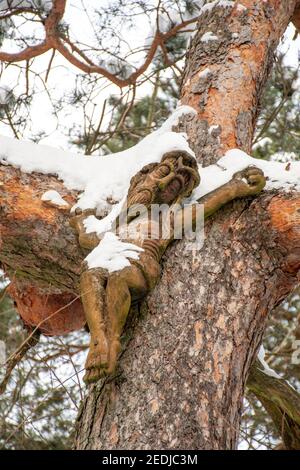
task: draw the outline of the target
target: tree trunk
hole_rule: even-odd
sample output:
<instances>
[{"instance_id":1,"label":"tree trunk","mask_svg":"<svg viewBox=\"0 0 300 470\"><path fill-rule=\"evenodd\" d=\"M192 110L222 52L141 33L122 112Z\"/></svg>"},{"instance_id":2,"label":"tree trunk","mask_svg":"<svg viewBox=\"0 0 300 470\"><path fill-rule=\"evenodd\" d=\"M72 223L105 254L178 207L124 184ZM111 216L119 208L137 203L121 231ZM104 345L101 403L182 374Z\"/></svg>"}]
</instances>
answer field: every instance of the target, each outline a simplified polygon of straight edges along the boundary
<instances>
[{"instance_id":1,"label":"tree trunk","mask_svg":"<svg viewBox=\"0 0 300 470\"><path fill-rule=\"evenodd\" d=\"M115 376L90 386L77 421L76 449L227 449L236 448L242 399L249 369L261 340L268 312L299 282L297 275L300 265L300 194L274 191L253 199L235 201L210 220L206 228L206 240L202 250L195 253L188 251L184 240L173 244L164 256L162 277L158 286L142 305L133 309L124 337L124 347ZM274 51L293 13L296 0L268 1L240 0L243 7L215 7L202 15L188 55L182 91L182 103L192 105L198 114L194 119L183 118L177 129L187 131L191 145L200 161L205 165L215 162L226 150L237 147L250 151L261 90L267 78ZM71 302L80 310L81 304L77 298L80 263L85 254L78 246L75 234L69 226L67 212L44 207L40 195L50 187L56 189L72 203L75 195L66 190L54 177L35 174L26 175L15 169L0 165L0 261L13 280L14 294L23 308L40 309L39 298L44 300L43 306L50 313ZM217 36L217 40L204 42L200 39L208 30Z\"/></svg>"},{"instance_id":2,"label":"tree trunk","mask_svg":"<svg viewBox=\"0 0 300 470\"><path fill-rule=\"evenodd\" d=\"M142 307L138 321L133 321L128 329L123 352L116 377L91 386L78 418L76 444L77 449L231 449L236 447L244 388L250 367L262 337L268 312L284 298L297 283L297 272L300 265L299 214L300 194L265 194L254 200L238 201L221 211L206 227L206 240L203 249L197 253L187 252L185 241L175 243L166 253L161 281ZM267 2L244 0L239 3L247 8L216 7L200 17L197 33L190 46L182 90L182 103L191 105L199 113L196 119L183 119L178 129L188 132L189 141L199 160L205 165L215 162L226 150L237 147L250 152L260 96L271 65L274 51L292 15L296 2L272 0ZM202 42L201 38L208 30L219 38L214 41Z\"/></svg>"}]
</instances>

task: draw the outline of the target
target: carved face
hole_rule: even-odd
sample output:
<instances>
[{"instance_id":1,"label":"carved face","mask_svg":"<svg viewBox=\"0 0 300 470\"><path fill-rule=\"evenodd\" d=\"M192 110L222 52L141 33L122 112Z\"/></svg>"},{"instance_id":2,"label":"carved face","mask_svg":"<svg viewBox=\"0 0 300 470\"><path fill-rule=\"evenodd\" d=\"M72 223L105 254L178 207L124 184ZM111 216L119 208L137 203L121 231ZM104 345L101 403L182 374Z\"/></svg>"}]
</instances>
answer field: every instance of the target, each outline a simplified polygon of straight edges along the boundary
<instances>
[{"instance_id":1,"label":"carved face","mask_svg":"<svg viewBox=\"0 0 300 470\"><path fill-rule=\"evenodd\" d=\"M175 202L179 202L184 198L190 195L192 191L200 182L200 177L198 171L197 164L194 158L186 152L182 151L173 151L165 154L159 164L151 164L144 168L131 180L131 184L128 193L127 202L127 206L130 207L135 204L142 204L148 206L153 203L162 204L171 204Z\"/></svg>"}]
</instances>

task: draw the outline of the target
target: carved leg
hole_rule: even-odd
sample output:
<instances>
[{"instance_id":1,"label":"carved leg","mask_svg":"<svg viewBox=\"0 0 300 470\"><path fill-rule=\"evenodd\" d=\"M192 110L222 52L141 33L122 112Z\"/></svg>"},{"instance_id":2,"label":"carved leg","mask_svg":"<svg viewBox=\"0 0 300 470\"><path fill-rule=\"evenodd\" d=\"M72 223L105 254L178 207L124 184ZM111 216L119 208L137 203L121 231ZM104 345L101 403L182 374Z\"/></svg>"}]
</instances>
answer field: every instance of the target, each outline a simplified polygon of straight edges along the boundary
<instances>
[{"instance_id":1,"label":"carved leg","mask_svg":"<svg viewBox=\"0 0 300 470\"><path fill-rule=\"evenodd\" d=\"M144 251L141 255L139 261L124 269L111 275L108 280L106 291L107 314L110 330L109 338L110 345L108 374L114 373L120 348L120 338L124 328L131 305L131 300L140 300L145 297L150 290L154 287L158 280L160 275L160 266L158 258L158 253L159 243L153 240L149 243L147 239L143 244Z\"/></svg>"},{"instance_id":2,"label":"carved leg","mask_svg":"<svg viewBox=\"0 0 300 470\"><path fill-rule=\"evenodd\" d=\"M113 372L116 364L118 354L120 350L120 339L131 305L131 294L130 289L133 289L135 298L143 297L147 292L147 284L141 269L134 265L109 275L105 288L105 280L99 269L89 270L82 273L80 284L84 308L91 335L90 348L86 362L86 373L83 380L87 383L95 382L104 376Z\"/></svg>"},{"instance_id":3,"label":"carved leg","mask_svg":"<svg viewBox=\"0 0 300 470\"><path fill-rule=\"evenodd\" d=\"M90 348L86 362L86 373L83 380L88 383L98 379L100 374L101 369L107 368L108 364L108 344L106 328L105 286L106 278L103 273L103 270L97 269L85 270L81 275L80 282L81 296L84 309L91 336L90 343Z\"/></svg>"},{"instance_id":4,"label":"carved leg","mask_svg":"<svg viewBox=\"0 0 300 470\"><path fill-rule=\"evenodd\" d=\"M89 324L91 330L91 350L88 356L86 367L87 371L84 381L88 383L95 382L104 376L113 373L115 369L120 348L120 340L127 318L130 308L132 299L137 300L142 299L154 285L158 279L160 274L160 267L158 262L144 251L138 264L134 264L119 271L111 274L108 278L105 293L105 306L102 312L105 311L105 317L101 328L99 325L99 314L96 315L95 303L97 302L98 296L95 292L96 286L91 284L90 274L87 274L87 283L94 293L93 294L90 306L84 305L86 311L90 313L91 320ZM101 334L106 336L106 349L98 343L96 348L92 341L93 337L100 337ZM98 282L94 275L92 282ZM102 296L104 292L104 288L102 283ZM101 306L97 311L101 310ZM105 353L103 356L103 349Z\"/></svg>"},{"instance_id":5,"label":"carved leg","mask_svg":"<svg viewBox=\"0 0 300 470\"><path fill-rule=\"evenodd\" d=\"M147 293L149 288L146 281L144 273L141 268L136 265L132 265L131 267L126 268L119 272L114 273L109 277L106 290L107 313L109 324L109 366L107 372L109 374L113 373L115 369L119 352L120 352L120 338L124 328L130 308L132 297L135 299L142 299Z\"/></svg>"}]
</instances>

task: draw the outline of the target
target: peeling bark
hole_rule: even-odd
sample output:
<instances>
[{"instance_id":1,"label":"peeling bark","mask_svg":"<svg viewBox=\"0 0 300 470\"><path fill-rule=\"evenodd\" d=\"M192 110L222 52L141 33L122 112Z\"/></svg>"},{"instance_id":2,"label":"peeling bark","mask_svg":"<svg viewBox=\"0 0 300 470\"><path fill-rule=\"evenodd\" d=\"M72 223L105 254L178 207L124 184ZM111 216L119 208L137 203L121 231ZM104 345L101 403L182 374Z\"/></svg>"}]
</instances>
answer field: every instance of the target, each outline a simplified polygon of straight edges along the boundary
<instances>
[{"instance_id":1,"label":"peeling bark","mask_svg":"<svg viewBox=\"0 0 300 470\"><path fill-rule=\"evenodd\" d=\"M55 329L62 334L79 329L85 325L85 318L79 296L78 285L81 262L85 254L78 244L76 232L70 228L68 221L70 215L65 211L50 207L44 204L41 199L41 195L50 188L59 191L66 199L71 204L75 202L75 194L68 191L55 177L36 174L25 174L14 168L0 165L0 261L3 268L12 281L8 290L17 304L18 310L25 324L29 326L35 326L43 321L39 328L43 334L51 335Z\"/></svg>"}]
</instances>

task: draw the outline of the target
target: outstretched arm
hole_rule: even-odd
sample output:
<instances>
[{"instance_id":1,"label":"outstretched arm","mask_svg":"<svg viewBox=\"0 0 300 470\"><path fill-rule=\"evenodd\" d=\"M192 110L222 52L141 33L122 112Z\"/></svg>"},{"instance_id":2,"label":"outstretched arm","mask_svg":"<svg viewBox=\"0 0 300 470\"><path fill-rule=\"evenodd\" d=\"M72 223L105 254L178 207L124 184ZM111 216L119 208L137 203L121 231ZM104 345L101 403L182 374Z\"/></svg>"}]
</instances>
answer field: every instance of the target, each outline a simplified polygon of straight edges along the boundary
<instances>
[{"instance_id":1,"label":"outstretched arm","mask_svg":"<svg viewBox=\"0 0 300 470\"><path fill-rule=\"evenodd\" d=\"M265 186L266 182L263 172L259 169L253 166L251 166L243 170L234 174L232 179L227 183L208 194L198 200L198 204L204 204L204 215L205 219L214 213L223 206L229 202L235 199L248 196L253 196L259 194Z\"/></svg>"},{"instance_id":2,"label":"outstretched arm","mask_svg":"<svg viewBox=\"0 0 300 470\"><path fill-rule=\"evenodd\" d=\"M203 204L204 208L204 218L206 219L232 200L243 197L252 196L259 194L265 186L266 182L263 172L259 169L253 166L250 166L243 170L234 174L231 180L198 200L196 204L192 204L175 213L174 218L174 227L178 227L185 222L190 221L193 230L195 229L197 213L196 206L199 204ZM165 250L173 239L173 237L168 240L165 240L164 248Z\"/></svg>"}]
</instances>

